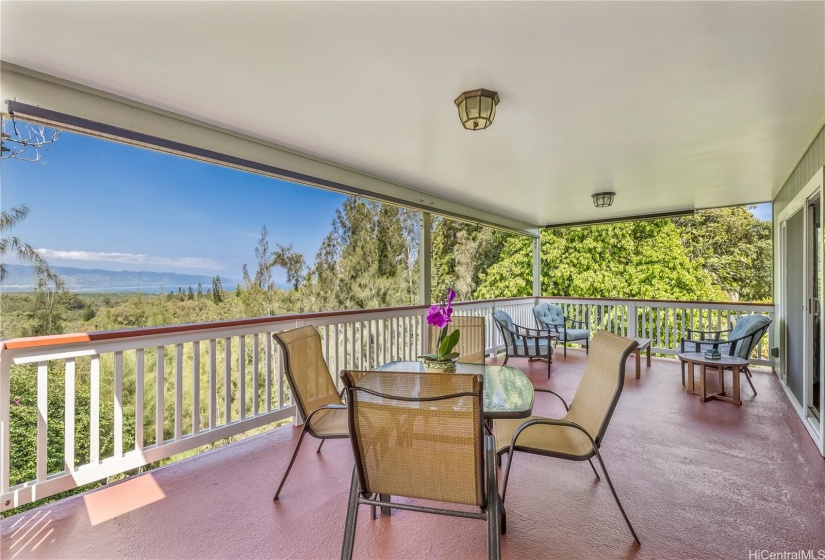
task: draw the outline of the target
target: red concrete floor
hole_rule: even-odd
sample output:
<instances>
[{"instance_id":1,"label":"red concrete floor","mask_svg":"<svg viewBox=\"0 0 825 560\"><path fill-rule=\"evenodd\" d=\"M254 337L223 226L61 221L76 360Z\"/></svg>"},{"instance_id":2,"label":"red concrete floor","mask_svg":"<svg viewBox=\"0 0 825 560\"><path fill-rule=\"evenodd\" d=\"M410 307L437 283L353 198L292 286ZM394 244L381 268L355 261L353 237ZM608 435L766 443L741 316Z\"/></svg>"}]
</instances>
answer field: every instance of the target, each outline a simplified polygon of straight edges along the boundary
<instances>
[{"instance_id":1,"label":"red concrete floor","mask_svg":"<svg viewBox=\"0 0 825 560\"><path fill-rule=\"evenodd\" d=\"M619 558L660 559L693 558L748 558L750 553L825 549L825 464L770 371L754 370L757 398L744 383L742 407L716 401L704 403L682 391L678 362L656 358L637 381L631 358L625 388L601 449L619 494L643 544L636 548L605 483L596 481L588 464L517 454L507 495L508 532L502 539L503 558ZM315 559L339 557L352 461L349 441L328 441L318 456L314 439L304 446L278 503L271 499L297 438L298 429L286 427L161 468L109 487L48 505L2 521L0 551L1 558L268 558ZM360 558L472 559L485 557L485 523L480 521L406 512L372 521L365 507L361 508L354 554ZM566 360L558 355L548 382L544 363L512 362L528 371L533 382L572 398L585 362L584 352L570 351ZM557 415L562 409L549 395L537 396L536 412Z\"/></svg>"}]
</instances>

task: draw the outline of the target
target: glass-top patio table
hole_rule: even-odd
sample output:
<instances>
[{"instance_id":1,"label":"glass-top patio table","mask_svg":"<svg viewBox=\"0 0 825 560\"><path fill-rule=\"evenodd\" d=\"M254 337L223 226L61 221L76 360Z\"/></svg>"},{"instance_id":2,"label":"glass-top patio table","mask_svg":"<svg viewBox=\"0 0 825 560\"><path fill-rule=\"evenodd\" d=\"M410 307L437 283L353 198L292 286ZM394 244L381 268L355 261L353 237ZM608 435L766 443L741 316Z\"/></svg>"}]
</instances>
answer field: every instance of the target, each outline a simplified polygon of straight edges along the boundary
<instances>
[{"instance_id":1,"label":"glass-top patio table","mask_svg":"<svg viewBox=\"0 0 825 560\"><path fill-rule=\"evenodd\" d=\"M483 412L485 420L511 418L524 418L530 416L533 404L534 392L532 384L525 374L517 368L506 366L461 363L457 363L456 373L479 374L484 376L483 389ZM424 368L423 363L419 361L395 361L379 366L378 371L423 372Z\"/></svg>"}]
</instances>

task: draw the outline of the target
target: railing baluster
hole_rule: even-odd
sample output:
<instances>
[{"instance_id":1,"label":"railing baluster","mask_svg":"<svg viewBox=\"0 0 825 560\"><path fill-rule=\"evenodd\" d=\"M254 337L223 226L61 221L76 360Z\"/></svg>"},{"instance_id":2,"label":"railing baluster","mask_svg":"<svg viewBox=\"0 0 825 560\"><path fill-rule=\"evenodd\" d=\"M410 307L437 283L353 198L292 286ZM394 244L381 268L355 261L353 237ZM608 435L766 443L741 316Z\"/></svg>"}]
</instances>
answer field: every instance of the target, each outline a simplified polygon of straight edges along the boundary
<instances>
[{"instance_id":1,"label":"railing baluster","mask_svg":"<svg viewBox=\"0 0 825 560\"><path fill-rule=\"evenodd\" d=\"M37 374L37 432L36 455L36 471L37 481L41 482L45 481L48 475L48 366L48 362L44 361L38 363Z\"/></svg>"},{"instance_id":2,"label":"railing baluster","mask_svg":"<svg viewBox=\"0 0 825 560\"><path fill-rule=\"evenodd\" d=\"M284 364L283 355L279 353L278 366L278 409L284 408L286 401L284 398ZM290 393L290 403L294 403L294 397ZM297 416L297 410L296 413Z\"/></svg>"},{"instance_id":3,"label":"railing baluster","mask_svg":"<svg viewBox=\"0 0 825 560\"><path fill-rule=\"evenodd\" d=\"M225 417L224 425L229 425L231 422L231 344L231 338L224 338L224 413Z\"/></svg>"},{"instance_id":4,"label":"railing baluster","mask_svg":"<svg viewBox=\"0 0 825 560\"><path fill-rule=\"evenodd\" d=\"M122 458L123 454L123 353L119 351L114 353L114 389L113 393L114 407L114 457L118 459Z\"/></svg>"},{"instance_id":5,"label":"railing baluster","mask_svg":"<svg viewBox=\"0 0 825 560\"><path fill-rule=\"evenodd\" d=\"M142 453L144 446L144 356L145 352L143 348L137 348L135 356L135 372L136 376L135 395L135 450Z\"/></svg>"},{"instance_id":6,"label":"railing baluster","mask_svg":"<svg viewBox=\"0 0 825 560\"><path fill-rule=\"evenodd\" d=\"M273 338L269 333L265 333L265 384L266 400L266 411L269 412L272 410L272 386L273 364Z\"/></svg>"},{"instance_id":7,"label":"railing baluster","mask_svg":"<svg viewBox=\"0 0 825 560\"><path fill-rule=\"evenodd\" d=\"M192 366L193 380L192 425L192 434L198 434L200 430L200 345L200 341L194 341L192 346L193 356L193 362Z\"/></svg>"},{"instance_id":8,"label":"railing baluster","mask_svg":"<svg viewBox=\"0 0 825 560\"><path fill-rule=\"evenodd\" d=\"M259 413L259 335L255 333L252 337L253 344L252 355L252 390L253 394L252 409L252 415L256 417ZM325 335L326 344L327 356L328 354L328 339Z\"/></svg>"},{"instance_id":9,"label":"railing baluster","mask_svg":"<svg viewBox=\"0 0 825 560\"><path fill-rule=\"evenodd\" d=\"M217 422L216 418L217 406L217 343L216 339L209 339L209 381L208 385L209 391L209 430L215 429Z\"/></svg>"},{"instance_id":10,"label":"railing baluster","mask_svg":"<svg viewBox=\"0 0 825 560\"><path fill-rule=\"evenodd\" d=\"M64 470L68 473L74 472L75 466L75 404L76 376L75 359L67 359L65 366L65 397L64 436Z\"/></svg>"},{"instance_id":11,"label":"railing baluster","mask_svg":"<svg viewBox=\"0 0 825 560\"><path fill-rule=\"evenodd\" d=\"M245 337L243 334L238 337L238 370L239 380L238 385L239 389L238 394L238 398L239 420L244 420L246 416L246 393L245 388L246 374Z\"/></svg>"},{"instance_id":12,"label":"railing baluster","mask_svg":"<svg viewBox=\"0 0 825 560\"><path fill-rule=\"evenodd\" d=\"M95 465L99 463L100 457L99 451L100 447L99 435L100 421L100 378L99 355L95 354L91 359L90 370L90 463Z\"/></svg>"},{"instance_id":13,"label":"railing baluster","mask_svg":"<svg viewBox=\"0 0 825 560\"><path fill-rule=\"evenodd\" d=\"M155 446L162 446L165 440L164 427L164 347L159 345L156 349L156 394L155 439Z\"/></svg>"},{"instance_id":14,"label":"railing baluster","mask_svg":"<svg viewBox=\"0 0 825 560\"><path fill-rule=\"evenodd\" d=\"M179 440L182 436L182 431L183 409L182 405L183 391L183 345L179 343L175 345L175 396L174 439Z\"/></svg>"}]
</instances>

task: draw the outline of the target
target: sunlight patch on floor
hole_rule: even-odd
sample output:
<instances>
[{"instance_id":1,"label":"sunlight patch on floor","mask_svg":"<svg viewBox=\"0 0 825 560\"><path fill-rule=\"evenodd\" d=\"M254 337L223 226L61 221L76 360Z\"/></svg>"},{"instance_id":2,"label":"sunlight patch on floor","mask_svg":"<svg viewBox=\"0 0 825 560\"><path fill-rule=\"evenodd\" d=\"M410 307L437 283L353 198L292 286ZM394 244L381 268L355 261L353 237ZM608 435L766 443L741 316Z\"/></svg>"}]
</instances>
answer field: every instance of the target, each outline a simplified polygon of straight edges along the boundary
<instances>
[{"instance_id":1,"label":"sunlight patch on floor","mask_svg":"<svg viewBox=\"0 0 825 560\"><path fill-rule=\"evenodd\" d=\"M83 497L91 526L100 524L163 499L166 496L150 472L121 483L88 494Z\"/></svg>"}]
</instances>

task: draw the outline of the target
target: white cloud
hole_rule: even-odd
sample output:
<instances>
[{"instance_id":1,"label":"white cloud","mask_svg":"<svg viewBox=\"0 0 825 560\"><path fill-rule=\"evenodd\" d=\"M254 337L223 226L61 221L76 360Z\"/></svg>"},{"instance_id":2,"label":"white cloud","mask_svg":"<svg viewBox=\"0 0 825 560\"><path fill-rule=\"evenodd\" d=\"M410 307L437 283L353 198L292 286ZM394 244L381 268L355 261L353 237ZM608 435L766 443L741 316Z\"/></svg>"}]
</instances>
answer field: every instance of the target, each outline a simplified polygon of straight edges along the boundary
<instances>
[{"instance_id":1,"label":"white cloud","mask_svg":"<svg viewBox=\"0 0 825 560\"><path fill-rule=\"evenodd\" d=\"M218 262L210 258L190 257L163 257L137 254L106 252L97 252L77 250L71 251L56 250L41 248L36 251L47 260L53 260L60 259L87 262L99 262L172 267L198 269L217 269L222 268Z\"/></svg>"}]
</instances>

